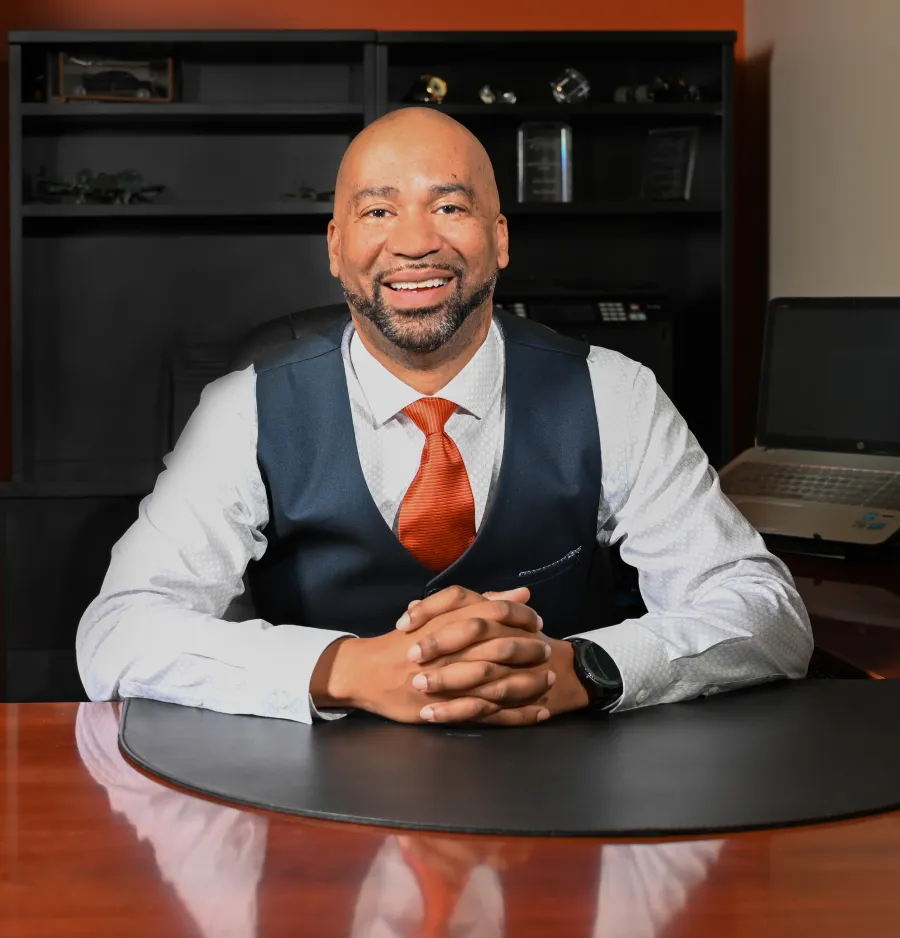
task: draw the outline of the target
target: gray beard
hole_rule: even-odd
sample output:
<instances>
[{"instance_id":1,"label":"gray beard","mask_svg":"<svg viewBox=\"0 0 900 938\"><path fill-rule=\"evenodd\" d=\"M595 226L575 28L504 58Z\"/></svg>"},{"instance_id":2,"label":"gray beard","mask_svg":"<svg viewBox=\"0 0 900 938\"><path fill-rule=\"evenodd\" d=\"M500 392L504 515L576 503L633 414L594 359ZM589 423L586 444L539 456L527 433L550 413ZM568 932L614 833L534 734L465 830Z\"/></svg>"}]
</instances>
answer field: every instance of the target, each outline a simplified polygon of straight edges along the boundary
<instances>
[{"instance_id":1,"label":"gray beard","mask_svg":"<svg viewBox=\"0 0 900 938\"><path fill-rule=\"evenodd\" d=\"M341 280L341 285L346 300L353 310L373 323L386 340L401 349L411 352L431 352L440 348L450 340L469 316L486 302L495 288L499 273L498 267L491 277L479 285L467 297L462 294L462 278L460 270L453 270L456 285L452 296L442 304L401 311L389 311L383 292L390 289L378 281L374 282L372 299L353 292ZM404 328L409 323L415 323L416 328Z\"/></svg>"}]
</instances>

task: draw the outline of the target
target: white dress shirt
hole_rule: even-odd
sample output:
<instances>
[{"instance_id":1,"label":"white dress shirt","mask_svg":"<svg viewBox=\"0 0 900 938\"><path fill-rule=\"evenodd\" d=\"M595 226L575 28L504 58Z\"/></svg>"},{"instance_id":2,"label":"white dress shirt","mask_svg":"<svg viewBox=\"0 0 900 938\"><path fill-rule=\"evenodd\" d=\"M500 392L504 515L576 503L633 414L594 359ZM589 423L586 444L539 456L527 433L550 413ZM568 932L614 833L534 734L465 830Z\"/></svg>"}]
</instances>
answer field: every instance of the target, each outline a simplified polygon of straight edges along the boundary
<instances>
[{"instance_id":1,"label":"white dress shirt","mask_svg":"<svg viewBox=\"0 0 900 938\"><path fill-rule=\"evenodd\" d=\"M102 589L81 617L76 642L79 671L92 700L138 696L218 710L311 722L318 715L309 696L309 682L320 655L336 638L351 634L296 624L273 626L241 606L247 564L265 555L268 500L257 462L256 375L252 365L209 384L150 494L141 500L138 519L115 545ZM593 631L588 623L572 623L572 633L594 640L608 652L622 673L623 693L612 713L805 674L813 646L808 615L785 565L767 550L761 537L721 491L717 474L686 424L649 369L615 351L593 346L587 361L597 413L602 456L602 493L596 530L599 544L619 544L622 559L637 569L646 615ZM356 440L365 479L384 519L395 530L399 505L418 468L425 436L401 408L423 396L391 374L365 348L350 322L341 345ZM486 339L463 370L436 394L459 405L445 426L461 452L473 490L477 530L496 484L503 447L505 416L505 352L501 329L495 317Z\"/></svg>"}]
</instances>

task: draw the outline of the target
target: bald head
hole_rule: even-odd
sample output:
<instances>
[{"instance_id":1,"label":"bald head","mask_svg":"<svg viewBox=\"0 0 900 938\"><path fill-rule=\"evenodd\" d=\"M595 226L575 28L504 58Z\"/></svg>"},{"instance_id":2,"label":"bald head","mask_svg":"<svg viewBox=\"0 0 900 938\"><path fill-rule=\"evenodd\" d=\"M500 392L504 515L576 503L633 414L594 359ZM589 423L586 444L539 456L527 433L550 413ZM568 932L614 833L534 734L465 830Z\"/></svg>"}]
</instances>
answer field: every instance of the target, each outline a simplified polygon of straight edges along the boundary
<instances>
[{"instance_id":1,"label":"bald head","mask_svg":"<svg viewBox=\"0 0 900 938\"><path fill-rule=\"evenodd\" d=\"M480 141L466 128L451 117L435 109L423 107L409 107L390 112L369 125L354 138L343 157L338 171L335 192L335 215L339 216L352 209L359 192L368 186L368 173L381 171L388 177L387 186L392 182L391 166L404 167L433 165L437 158L454 165L447 181L469 187L483 212L495 216L499 211L499 196L490 158Z\"/></svg>"}]
</instances>

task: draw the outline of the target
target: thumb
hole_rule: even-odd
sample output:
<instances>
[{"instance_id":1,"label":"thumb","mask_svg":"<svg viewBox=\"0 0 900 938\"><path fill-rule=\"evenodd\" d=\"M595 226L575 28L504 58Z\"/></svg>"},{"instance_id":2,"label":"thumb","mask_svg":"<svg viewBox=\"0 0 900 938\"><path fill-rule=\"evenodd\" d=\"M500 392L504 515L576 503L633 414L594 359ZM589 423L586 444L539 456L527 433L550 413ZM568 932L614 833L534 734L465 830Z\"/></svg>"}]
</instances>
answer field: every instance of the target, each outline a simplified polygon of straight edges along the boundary
<instances>
[{"instance_id":1,"label":"thumb","mask_svg":"<svg viewBox=\"0 0 900 938\"><path fill-rule=\"evenodd\" d=\"M525 586L515 588L510 590L497 592L495 591L487 591L483 593L485 598L491 600L509 600L519 602L526 602L530 595L530 590Z\"/></svg>"}]
</instances>

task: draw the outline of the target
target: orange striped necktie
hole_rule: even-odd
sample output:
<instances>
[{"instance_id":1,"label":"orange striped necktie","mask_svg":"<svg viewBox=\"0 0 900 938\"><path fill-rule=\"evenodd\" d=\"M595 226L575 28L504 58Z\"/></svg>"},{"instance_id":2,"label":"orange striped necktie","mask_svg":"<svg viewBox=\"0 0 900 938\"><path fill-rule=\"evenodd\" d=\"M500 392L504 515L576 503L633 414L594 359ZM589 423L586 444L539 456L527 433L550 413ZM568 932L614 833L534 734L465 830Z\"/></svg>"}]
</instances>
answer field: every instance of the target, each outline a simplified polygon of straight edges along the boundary
<instances>
[{"instance_id":1,"label":"orange striped necktie","mask_svg":"<svg viewBox=\"0 0 900 938\"><path fill-rule=\"evenodd\" d=\"M439 855L436 861L429 862L428 856L420 856L413 843L407 843L405 837L400 843L401 854L414 875L420 888L423 905L423 916L416 933L416 938L448 938L450 921L467 883L471 870L459 871L445 870L438 867Z\"/></svg>"},{"instance_id":2,"label":"orange striped necktie","mask_svg":"<svg viewBox=\"0 0 900 938\"><path fill-rule=\"evenodd\" d=\"M400 506L398 521L398 536L403 546L424 565L436 573L446 569L468 548L475 538L474 500L470 483L461 455L455 443L444 430L445 423L457 408L453 402L440 398L419 398L403 410L426 435L419 469Z\"/></svg>"}]
</instances>

